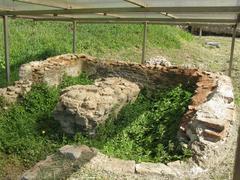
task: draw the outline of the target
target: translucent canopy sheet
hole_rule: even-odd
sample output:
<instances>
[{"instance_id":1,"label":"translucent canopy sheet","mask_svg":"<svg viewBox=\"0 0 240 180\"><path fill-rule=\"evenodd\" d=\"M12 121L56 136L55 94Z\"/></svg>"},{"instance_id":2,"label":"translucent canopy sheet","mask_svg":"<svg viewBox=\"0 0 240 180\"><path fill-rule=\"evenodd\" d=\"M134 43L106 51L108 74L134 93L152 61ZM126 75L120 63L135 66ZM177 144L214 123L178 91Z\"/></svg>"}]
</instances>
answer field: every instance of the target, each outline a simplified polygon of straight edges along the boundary
<instances>
[{"instance_id":1,"label":"translucent canopy sheet","mask_svg":"<svg viewBox=\"0 0 240 180\"><path fill-rule=\"evenodd\" d=\"M147 22L145 21L156 23L204 23L227 24L235 24L239 21L240 5L240 0L0 0L0 16L6 15L18 18L28 18L38 20L67 20L71 21L75 20L85 22Z\"/></svg>"}]
</instances>

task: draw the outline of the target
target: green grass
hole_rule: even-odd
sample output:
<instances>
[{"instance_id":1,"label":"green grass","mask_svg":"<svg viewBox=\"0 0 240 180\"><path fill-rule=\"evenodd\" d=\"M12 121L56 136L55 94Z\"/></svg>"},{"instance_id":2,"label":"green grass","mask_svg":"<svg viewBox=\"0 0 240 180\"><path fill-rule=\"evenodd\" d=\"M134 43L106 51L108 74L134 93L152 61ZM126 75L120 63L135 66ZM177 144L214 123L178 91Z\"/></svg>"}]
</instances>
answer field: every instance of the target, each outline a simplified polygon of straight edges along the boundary
<instances>
[{"instance_id":1,"label":"green grass","mask_svg":"<svg viewBox=\"0 0 240 180\"><path fill-rule=\"evenodd\" d=\"M146 54L147 58L158 55L162 55L176 65L189 64L194 65L202 69L207 70L226 73L230 52L231 38L225 37L208 37L196 38L185 32L175 27L153 25L149 27L148 33L147 52ZM18 79L18 69L21 64L35 60L45 59L50 56L71 52L71 37L71 24L67 23L53 22L35 22L24 20L10 20L9 29L10 27L10 45L11 77L12 82ZM77 53L84 53L106 59L122 60L140 62L141 57L141 53L143 26L139 25L111 25L77 25ZM0 152L0 172L3 169L11 174L22 170L21 158L16 155L6 155ZM233 77L233 82L235 89L235 102L240 106L240 91L239 80L240 58L239 54L240 46L240 40L238 37L236 40ZM3 44L4 43L0 43L0 86L4 86L5 82ZM221 43L221 47L216 49L204 47L205 41L216 41ZM43 122L42 129L47 130L47 124ZM55 137L49 131L47 137ZM3 36L0 36L0 40L3 42ZM2 34L2 27L0 31ZM65 138L63 142L67 140Z\"/></svg>"},{"instance_id":2,"label":"green grass","mask_svg":"<svg viewBox=\"0 0 240 180\"><path fill-rule=\"evenodd\" d=\"M191 97L191 93L184 90L181 86L156 92L149 95L149 92L143 91L134 103L129 104L122 109L116 118L112 118L108 119L107 123L98 127L95 137L97 138L93 138L80 134L76 134L75 141L93 146L99 149L108 155L124 159L136 160L138 162L158 162L167 163L167 162L181 159L181 160L191 156L191 152L180 144L177 138L177 134L179 127L181 118L186 109Z\"/></svg>"},{"instance_id":3,"label":"green grass","mask_svg":"<svg viewBox=\"0 0 240 180\"><path fill-rule=\"evenodd\" d=\"M56 151L56 149L69 142L71 139L67 138L62 132L58 123L53 119L52 112L56 105L59 99L61 88L71 84L91 84L92 80L84 73L78 77L70 78L66 76L59 88L49 87L44 84L35 85L30 92L25 95L23 101L11 106L7 111L1 111L0 118L0 179L12 172L6 172L7 165L15 167L14 164L18 164L20 169L25 169L21 167L29 167L41 159L44 159L48 155Z\"/></svg>"},{"instance_id":4,"label":"green grass","mask_svg":"<svg viewBox=\"0 0 240 180\"><path fill-rule=\"evenodd\" d=\"M93 80L90 78L89 77L86 73L82 73L80 76L74 77L64 76L63 79L64 79L60 84L58 88L61 89L63 89L67 87L80 84L83 85L93 84Z\"/></svg>"},{"instance_id":5,"label":"green grass","mask_svg":"<svg viewBox=\"0 0 240 180\"><path fill-rule=\"evenodd\" d=\"M27 20L9 20L10 38L10 52L11 76L11 80L14 81L18 79L18 69L21 64L36 60L44 59L51 56L72 52L72 24L64 22L35 22ZM100 24L82 25L77 25L77 53L85 53L94 56L104 58L112 57L112 55L120 52L124 52L119 59L126 60L132 59L132 61L140 62L140 58L142 43L143 29L143 25L112 25L108 24L106 25ZM147 47L152 48L162 48L164 49L171 48L175 49L180 48L184 41L190 41L193 39L191 35L175 27L163 26L149 25L148 33L149 31ZM3 68L4 66L4 58L3 43L0 43L0 77L1 75L0 84L1 86L5 85L5 76ZM0 36L0 41L3 41L3 36ZM0 28L0 33L2 33L2 28Z\"/></svg>"},{"instance_id":6,"label":"green grass","mask_svg":"<svg viewBox=\"0 0 240 180\"><path fill-rule=\"evenodd\" d=\"M26 101L21 104L16 105L6 112L1 110L5 105L4 100L0 99L1 104L0 111L1 111L0 118L1 139L0 166L0 171L9 171L8 175L12 173L11 169L15 167L22 170L22 164L27 167L62 145L67 141L65 137L63 138L61 133L57 131L51 116L50 111L57 98L59 91L55 89L41 88L39 86L39 91L35 89L25 97ZM18 79L18 72L21 64L36 60L42 60L52 56L72 52L72 24L60 22L35 22L27 20L9 20L10 38L10 54L11 76L11 83ZM101 58L140 62L141 58L141 54L143 31L143 25L81 25L77 25L77 53L84 53ZM184 42L189 42L193 40L191 35L175 27L149 25L148 34L149 32L147 44L148 48L176 49L181 48ZM6 85L4 69L4 56L3 43L0 43L0 88ZM60 88L66 87L71 84L81 84L92 83L84 78L66 79ZM54 98L50 101L46 100L50 94ZM41 97L42 90L45 94L45 97ZM39 103L32 102L35 98ZM3 41L3 36L0 36L0 41ZM46 107L41 105L46 103ZM3 162L7 162L2 167ZM3 33L1 27L0 33ZM15 169L16 173L19 170ZM56 93L51 94L52 91ZM25 125L27 129L24 129Z\"/></svg>"},{"instance_id":7,"label":"green grass","mask_svg":"<svg viewBox=\"0 0 240 180\"><path fill-rule=\"evenodd\" d=\"M92 84L93 82L86 74L82 74L78 77L71 78L66 76L59 87L49 87L44 84L34 85L31 91L24 96L23 100L10 107L8 110L1 111L0 118L0 177L6 177L10 172L6 172L8 166L20 169L28 168L38 161L53 153L60 147L66 144L77 143L84 143L98 148L109 155L125 159L133 159L137 161L166 162L179 159L184 159L192 154L180 145L177 139L177 133L180 119L185 111L191 97L191 93L183 90L181 86L163 91L152 93L145 91L142 92L134 103L128 105L122 109L117 118L110 117L106 124L98 127L96 139L88 138L82 134L78 134L74 137L68 136L63 133L59 124L54 119L52 113L59 99L60 93L62 89L68 86L76 84Z\"/></svg>"}]
</instances>

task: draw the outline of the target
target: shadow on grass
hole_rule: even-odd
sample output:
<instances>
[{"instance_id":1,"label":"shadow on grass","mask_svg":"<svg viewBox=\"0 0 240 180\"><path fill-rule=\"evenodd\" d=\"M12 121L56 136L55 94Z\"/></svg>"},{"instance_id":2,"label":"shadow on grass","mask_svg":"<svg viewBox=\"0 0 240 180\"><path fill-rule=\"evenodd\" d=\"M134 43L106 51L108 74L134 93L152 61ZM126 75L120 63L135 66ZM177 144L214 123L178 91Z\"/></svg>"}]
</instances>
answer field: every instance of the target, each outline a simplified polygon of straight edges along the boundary
<instances>
[{"instance_id":1,"label":"shadow on grass","mask_svg":"<svg viewBox=\"0 0 240 180\"><path fill-rule=\"evenodd\" d=\"M129 104L120 111L118 117L109 118L105 124L99 126L95 138L93 138L79 134L76 139L81 143L86 143L87 145L95 147L108 154L119 158L137 160L135 161L166 162L174 160L183 159L188 156L190 152L184 151L177 138L177 134L182 116L185 112L190 96L183 91L176 91L177 87L169 92L167 91L159 94L159 95L152 97L140 94L140 96L133 104Z\"/></svg>"}]
</instances>

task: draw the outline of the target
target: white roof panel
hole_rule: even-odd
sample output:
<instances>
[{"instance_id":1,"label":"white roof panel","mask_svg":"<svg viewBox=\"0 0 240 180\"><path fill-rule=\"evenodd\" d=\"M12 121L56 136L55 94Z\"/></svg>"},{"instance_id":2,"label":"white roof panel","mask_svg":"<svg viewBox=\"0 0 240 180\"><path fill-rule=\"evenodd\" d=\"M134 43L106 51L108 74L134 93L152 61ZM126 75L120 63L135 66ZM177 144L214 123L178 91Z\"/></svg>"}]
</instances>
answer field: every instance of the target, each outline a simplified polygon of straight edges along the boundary
<instances>
[{"instance_id":1,"label":"white roof panel","mask_svg":"<svg viewBox=\"0 0 240 180\"><path fill-rule=\"evenodd\" d=\"M238 13L240 13L240 0L164 0L92 0L0 0L0 15L16 16L30 18L32 17L37 18L37 17L41 18L50 17L51 19L62 20L62 19L71 21L75 19L81 21L87 21L88 19L92 21L132 21L141 22L148 21L176 22L174 23L187 22L222 23L236 24L238 20Z\"/></svg>"},{"instance_id":2,"label":"white roof panel","mask_svg":"<svg viewBox=\"0 0 240 180\"><path fill-rule=\"evenodd\" d=\"M237 14L235 13L174 13L171 15L173 15L179 18L183 18L196 19L235 19L237 18Z\"/></svg>"},{"instance_id":3,"label":"white roof panel","mask_svg":"<svg viewBox=\"0 0 240 180\"><path fill-rule=\"evenodd\" d=\"M157 7L155 6L162 7L213 7L230 6L238 6L240 5L240 1L238 0L145 0L148 6L153 7Z\"/></svg>"},{"instance_id":4,"label":"white roof panel","mask_svg":"<svg viewBox=\"0 0 240 180\"><path fill-rule=\"evenodd\" d=\"M122 0L100 0L102 1L96 0L68 0L68 3L73 9L78 7L79 5L83 8L113 8L113 7L117 8L132 7L136 7L136 5L132 4ZM63 1L65 0L61 0L59 1Z\"/></svg>"},{"instance_id":5,"label":"white roof panel","mask_svg":"<svg viewBox=\"0 0 240 180\"><path fill-rule=\"evenodd\" d=\"M18 1L8 0L0 0L0 9L3 10L13 10L11 11L18 10L55 10L59 8L50 7L43 5L32 4L19 2Z\"/></svg>"}]
</instances>

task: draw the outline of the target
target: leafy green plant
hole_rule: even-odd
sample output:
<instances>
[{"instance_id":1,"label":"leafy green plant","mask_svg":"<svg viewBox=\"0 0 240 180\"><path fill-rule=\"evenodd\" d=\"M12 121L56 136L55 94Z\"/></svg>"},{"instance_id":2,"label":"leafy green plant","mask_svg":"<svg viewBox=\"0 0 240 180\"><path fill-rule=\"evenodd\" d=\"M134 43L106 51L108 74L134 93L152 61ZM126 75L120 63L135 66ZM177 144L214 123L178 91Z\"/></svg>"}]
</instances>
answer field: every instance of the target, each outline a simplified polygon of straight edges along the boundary
<instances>
[{"instance_id":1,"label":"leafy green plant","mask_svg":"<svg viewBox=\"0 0 240 180\"><path fill-rule=\"evenodd\" d=\"M177 134L181 117L185 111L191 97L191 93L185 90L181 86L175 87L177 88L156 92L150 95L145 91L142 92L134 103L130 104L123 108L116 119L110 118L105 124L98 127L96 139L89 138L81 134L76 135L75 140L99 148L106 154L125 159L132 159L137 161L160 162L167 162L180 159L183 159L191 156L191 152L180 144L177 138Z\"/></svg>"},{"instance_id":2,"label":"leafy green plant","mask_svg":"<svg viewBox=\"0 0 240 180\"><path fill-rule=\"evenodd\" d=\"M179 122L182 115L185 111L191 96L191 94L180 86L175 88L151 93L147 90L143 90L135 102L127 105L121 110L117 117L111 116L105 124L100 125L97 129L96 139L82 134L77 134L74 138L66 136L61 130L60 125L53 119L52 112L58 101L62 89L68 86L78 84L90 84L94 82L87 74L83 73L78 77L71 78L65 76L59 87L49 87L44 84L34 85L29 93L25 95L22 102L16 104L0 114L0 154L4 154L5 158L0 158L0 163L16 161L18 167L22 167L18 163L22 163L24 167L28 167L52 153L65 144L77 143L86 144L98 148L106 154L120 158L127 159L132 159L137 161L166 162L179 159L183 159L191 155L188 149L183 148L176 138L176 134L179 127ZM7 159L6 156L10 158L14 157L14 159ZM0 172L0 176L5 172Z\"/></svg>"},{"instance_id":3,"label":"leafy green plant","mask_svg":"<svg viewBox=\"0 0 240 180\"><path fill-rule=\"evenodd\" d=\"M9 105L8 104L6 100L3 96L0 96L0 111L5 107L7 106L5 105Z\"/></svg>"},{"instance_id":4,"label":"leafy green plant","mask_svg":"<svg viewBox=\"0 0 240 180\"><path fill-rule=\"evenodd\" d=\"M26 111L32 114L44 114L47 112L49 112L50 114L51 111L55 106L58 101L59 94L59 90L57 88L53 87L54 88L49 87L48 88L46 84L37 84L39 85L35 85L29 93L24 97L24 101L21 103L23 107L24 107Z\"/></svg>"},{"instance_id":5,"label":"leafy green plant","mask_svg":"<svg viewBox=\"0 0 240 180\"><path fill-rule=\"evenodd\" d=\"M91 81L86 74L81 74L80 76L75 78L65 77L59 88L55 87L49 87L45 84L39 84L33 86L30 92L25 95L23 101L18 103L11 107L7 111L3 111L0 115L0 153L3 153L7 155L16 155L26 167L33 164L41 159L45 158L49 154L54 152L58 148L64 144L68 143L72 140L68 138L61 132L59 124L54 120L52 116L52 112L56 105L58 101L61 89L61 87L68 86L78 83L79 84L83 84L92 83L92 79ZM1 157L0 160L1 163Z\"/></svg>"},{"instance_id":6,"label":"leafy green plant","mask_svg":"<svg viewBox=\"0 0 240 180\"><path fill-rule=\"evenodd\" d=\"M81 75L76 77L72 77L64 75L63 80L60 85L59 88L62 89L66 87L79 84L83 85L92 84L93 82L93 81L91 78L90 79L88 74L83 72L82 74L81 72Z\"/></svg>"}]
</instances>

